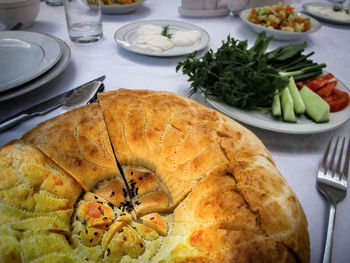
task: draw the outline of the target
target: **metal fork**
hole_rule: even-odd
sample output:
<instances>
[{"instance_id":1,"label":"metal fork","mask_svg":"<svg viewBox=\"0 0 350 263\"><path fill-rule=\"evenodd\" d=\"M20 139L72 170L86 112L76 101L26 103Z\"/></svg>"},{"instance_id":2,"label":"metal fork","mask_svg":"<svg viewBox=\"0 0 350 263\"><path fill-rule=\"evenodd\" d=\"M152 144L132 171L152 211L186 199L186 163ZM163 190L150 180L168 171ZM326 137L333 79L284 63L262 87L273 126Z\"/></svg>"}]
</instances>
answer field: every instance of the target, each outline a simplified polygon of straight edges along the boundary
<instances>
[{"instance_id":1,"label":"metal fork","mask_svg":"<svg viewBox=\"0 0 350 263\"><path fill-rule=\"evenodd\" d=\"M350 151L350 139L349 139L345 150L346 138L342 138L341 146L339 147L340 138L338 137L335 143L334 147L331 147L333 138L331 139L324 154L322 162L318 171L317 180L317 188L325 197L329 202L330 205L329 210L328 226L327 230L322 263L330 263L332 254L332 243L336 210L336 204L342 200L343 200L346 195L347 189L347 180L349 171ZM333 148L332 153L329 150Z\"/></svg>"}]
</instances>

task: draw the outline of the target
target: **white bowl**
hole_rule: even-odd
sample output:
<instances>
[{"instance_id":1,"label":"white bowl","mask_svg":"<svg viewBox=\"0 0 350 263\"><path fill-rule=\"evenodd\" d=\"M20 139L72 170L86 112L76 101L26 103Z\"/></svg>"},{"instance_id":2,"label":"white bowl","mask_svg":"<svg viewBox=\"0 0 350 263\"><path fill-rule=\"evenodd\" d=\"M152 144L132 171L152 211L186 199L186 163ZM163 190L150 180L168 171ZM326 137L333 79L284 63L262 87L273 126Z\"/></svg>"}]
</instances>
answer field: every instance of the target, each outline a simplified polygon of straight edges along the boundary
<instances>
[{"instance_id":1,"label":"white bowl","mask_svg":"<svg viewBox=\"0 0 350 263\"><path fill-rule=\"evenodd\" d=\"M139 1L132 4L115 4L107 5L101 4L101 9L102 13L107 14L112 14L110 15L119 14L124 14L129 13L135 11L138 7L142 5L145 0L139 0ZM96 6L93 5L88 3L87 0L81 0L92 9L96 10Z\"/></svg>"},{"instance_id":2,"label":"white bowl","mask_svg":"<svg viewBox=\"0 0 350 263\"><path fill-rule=\"evenodd\" d=\"M248 20L248 15L250 14L251 10L252 9L247 9L240 12L240 17L242 21L251 27L251 29L257 33L262 32L260 31L265 31L267 36L273 36L275 40L281 40L286 41L300 39L305 37L312 33L316 32L320 29L321 25L318 21L309 16L302 14L298 14L303 16L309 18L311 22L311 27L308 31L304 32L287 32L275 29L266 28L266 27L256 24L253 23Z\"/></svg>"},{"instance_id":3,"label":"white bowl","mask_svg":"<svg viewBox=\"0 0 350 263\"><path fill-rule=\"evenodd\" d=\"M40 0L0 0L0 22L8 27L12 27L18 23L22 24L21 28L25 28L31 26L34 22L38 15L40 7Z\"/></svg>"}]
</instances>

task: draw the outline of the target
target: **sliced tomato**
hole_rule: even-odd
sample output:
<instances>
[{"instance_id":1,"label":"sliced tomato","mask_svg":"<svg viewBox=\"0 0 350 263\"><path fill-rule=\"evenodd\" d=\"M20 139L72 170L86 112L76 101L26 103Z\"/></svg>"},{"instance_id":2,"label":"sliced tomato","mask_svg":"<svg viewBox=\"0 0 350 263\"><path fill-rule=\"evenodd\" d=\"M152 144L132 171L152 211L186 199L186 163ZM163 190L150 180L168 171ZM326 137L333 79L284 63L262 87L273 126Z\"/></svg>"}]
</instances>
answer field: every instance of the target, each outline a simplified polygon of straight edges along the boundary
<instances>
[{"instance_id":1,"label":"sliced tomato","mask_svg":"<svg viewBox=\"0 0 350 263\"><path fill-rule=\"evenodd\" d=\"M341 91L337 89L333 89L333 91L331 95L323 98L330 106L330 112L336 112L340 111L348 106L349 102L349 95L347 92Z\"/></svg>"},{"instance_id":2,"label":"sliced tomato","mask_svg":"<svg viewBox=\"0 0 350 263\"><path fill-rule=\"evenodd\" d=\"M309 88L315 92L328 82L330 80L335 77L334 76L332 73L327 73L327 74L322 76L318 76L313 78L302 81L296 82L296 86L300 89L305 85Z\"/></svg>"},{"instance_id":3,"label":"sliced tomato","mask_svg":"<svg viewBox=\"0 0 350 263\"><path fill-rule=\"evenodd\" d=\"M331 81L327 83L318 90L317 93L319 96L324 97L330 96L332 93L332 92L336 86L337 84L337 80L333 81Z\"/></svg>"}]
</instances>

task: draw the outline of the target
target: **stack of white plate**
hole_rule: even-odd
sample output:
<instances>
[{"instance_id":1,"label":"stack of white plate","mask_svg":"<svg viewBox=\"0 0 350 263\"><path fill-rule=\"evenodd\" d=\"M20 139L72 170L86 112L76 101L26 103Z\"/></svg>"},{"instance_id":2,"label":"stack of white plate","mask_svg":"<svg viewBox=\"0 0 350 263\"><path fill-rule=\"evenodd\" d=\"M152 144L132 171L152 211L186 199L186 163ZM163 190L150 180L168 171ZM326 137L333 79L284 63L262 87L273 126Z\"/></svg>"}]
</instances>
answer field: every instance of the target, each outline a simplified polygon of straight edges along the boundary
<instances>
[{"instance_id":1,"label":"stack of white plate","mask_svg":"<svg viewBox=\"0 0 350 263\"><path fill-rule=\"evenodd\" d=\"M1 31L0 36L0 102L22 95L40 87L58 75L68 66L71 55L70 49L64 41L48 35L33 32L17 31Z\"/></svg>"}]
</instances>

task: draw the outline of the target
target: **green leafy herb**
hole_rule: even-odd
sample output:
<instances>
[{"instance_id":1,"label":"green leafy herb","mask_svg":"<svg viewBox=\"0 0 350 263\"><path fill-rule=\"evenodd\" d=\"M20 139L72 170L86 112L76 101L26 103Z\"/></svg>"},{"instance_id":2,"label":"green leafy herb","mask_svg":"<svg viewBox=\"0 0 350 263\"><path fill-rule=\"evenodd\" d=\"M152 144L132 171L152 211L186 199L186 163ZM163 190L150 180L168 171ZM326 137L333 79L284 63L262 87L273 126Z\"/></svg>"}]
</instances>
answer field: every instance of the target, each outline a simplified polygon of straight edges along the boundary
<instances>
[{"instance_id":1,"label":"green leafy herb","mask_svg":"<svg viewBox=\"0 0 350 263\"><path fill-rule=\"evenodd\" d=\"M252 48L248 49L248 42L237 40L229 36L222 42L222 46L215 52L211 49L205 53L203 57L197 58L195 53L186 56L185 60L177 64L176 71L182 70L182 73L188 76L191 83L190 94L200 92L209 97L213 96L229 105L246 110L266 108L271 107L272 101L275 94L285 88L289 82L288 77L292 75L299 80L297 75L303 75L320 74L320 69L326 65L323 64L319 65L308 59L312 54L302 55L307 43L282 46L270 52L266 52L272 37L266 39L266 32L260 32Z\"/></svg>"},{"instance_id":2,"label":"green leafy herb","mask_svg":"<svg viewBox=\"0 0 350 263\"><path fill-rule=\"evenodd\" d=\"M166 25L162 27L162 30L161 35L162 35L170 39L172 36L173 35L169 33L169 25Z\"/></svg>"},{"instance_id":3,"label":"green leafy herb","mask_svg":"<svg viewBox=\"0 0 350 263\"><path fill-rule=\"evenodd\" d=\"M350 8L345 8L342 6L334 5L333 7L333 11L336 12L343 12L343 10L346 14L350 15Z\"/></svg>"}]
</instances>

